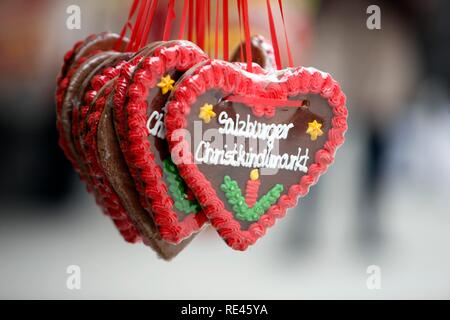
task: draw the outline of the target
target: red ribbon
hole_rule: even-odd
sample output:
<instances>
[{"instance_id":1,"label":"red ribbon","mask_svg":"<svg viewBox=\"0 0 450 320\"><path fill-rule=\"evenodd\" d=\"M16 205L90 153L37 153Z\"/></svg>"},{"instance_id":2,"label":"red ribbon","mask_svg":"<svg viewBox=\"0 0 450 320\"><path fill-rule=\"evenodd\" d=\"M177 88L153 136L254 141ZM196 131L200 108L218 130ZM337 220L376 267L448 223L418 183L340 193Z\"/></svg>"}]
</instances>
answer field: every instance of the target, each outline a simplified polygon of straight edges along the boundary
<instances>
[{"instance_id":1,"label":"red ribbon","mask_svg":"<svg viewBox=\"0 0 450 320\"><path fill-rule=\"evenodd\" d=\"M141 23L143 16L144 15L148 0L145 0L141 1L139 6L137 18L131 34L130 40L129 44L127 48L127 51L132 51L134 46L141 27Z\"/></svg>"},{"instance_id":2,"label":"red ribbon","mask_svg":"<svg viewBox=\"0 0 450 320\"><path fill-rule=\"evenodd\" d=\"M220 0L217 0L216 3L216 9L215 20L216 18L215 24L215 28L214 51L214 58L217 59L218 59L219 43L218 39L219 33L219 16Z\"/></svg>"},{"instance_id":3,"label":"red ribbon","mask_svg":"<svg viewBox=\"0 0 450 320\"><path fill-rule=\"evenodd\" d=\"M168 41L170 38L171 34L171 30L173 22L176 16L174 10L175 0L169 0L168 6L168 10L166 18L163 36L163 41Z\"/></svg>"},{"instance_id":4,"label":"red ribbon","mask_svg":"<svg viewBox=\"0 0 450 320\"><path fill-rule=\"evenodd\" d=\"M181 20L180 24L180 28L178 37L179 39L183 39L184 38L186 19L188 14L189 8L189 0L184 0L184 4L183 6Z\"/></svg>"},{"instance_id":5,"label":"red ribbon","mask_svg":"<svg viewBox=\"0 0 450 320\"><path fill-rule=\"evenodd\" d=\"M208 46L208 55L211 55L211 17L211 7L210 0L206 0L207 21L207 28Z\"/></svg>"},{"instance_id":6,"label":"red ribbon","mask_svg":"<svg viewBox=\"0 0 450 320\"><path fill-rule=\"evenodd\" d=\"M270 0L266 0L268 14L270 31L271 35L272 43L274 50L275 58L278 71L282 68L280 53L277 36L274 21L273 15L270 3Z\"/></svg>"},{"instance_id":7,"label":"red ribbon","mask_svg":"<svg viewBox=\"0 0 450 320\"><path fill-rule=\"evenodd\" d=\"M141 23L140 23L134 43L133 48L132 46L132 51L137 51L140 47L141 49L141 44L145 44L146 40L147 40L144 35L145 34L147 29L149 29L148 25L152 22L148 19L152 5L156 0L147 0L146 3L144 10L144 13L142 17L143 21L142 26Z\"/></svg>"},{"instance_id":8,"label":"red ribbon","mask_svg":"<svg viewBox=\"0 0 450 320\"><path fill-rule=\"evenodd\" d=\"M286 27L284 14L282 0L278 0L278 2L282 19L283 26L285 38L287 53L288 53L289 67L291 67L291 69L294 65L291 51L288 38Z\"/></svg>"},{"instance_id":9,"label":"red ribbon","mask_svg":"<svg viewBox=\"0 0 450 320\"><path fill-rule=\"evenodd\" d=\"M153 0L152 5L151 3L150 11L148 15L148 20L147 18L146 23L142 37L142 38L137 49L136 50L145 46L148 41L148 38L151 27L158 4L158 0Z\"/></svg>"},{"instance_id":10,"label":"red ribbon","mask_svg":"<svg viewBox=\"0 0 450 320\"><path fill-rule=\"evenodd\" d=\"M226 61L230 60L229 59L229 39L228 30L229 26L228 19L228 0L223 0L223 59Z\"/></svg>"},{"instance_id":11,"label":"red ribbon","mask_svg":"<svg viewBox=\"0 0 450 320\"><path fill-rule=\"evenodd\" d=\"M158 4L158 0L134 0L130 8L128 18L121 31L120 36L114 48L118 50L123 42L127 30L131 29L130 43L128 45L127 50L132 51L136 51L146 44ZM186 23L188 23L188 40L193 41L194 33L194 29L197 44L203 49L205 49L205 32L207 32L208 41L207 48L208 53L211 54L212 47L211 30L211 4L210 0L184 0L178 37L180 39L184 38ZM238 13L239 19L239 27L241 40L240 47L241 61L245 61L242 40L242 32L244 32L245 40L245 52L248 71L252 72L252 58L249 15L248 12L248 0L237 0ZM282 64L277 33L272 10L270 0L266 0L270 32L274 50L277 69L282 69ZM229 60L229 17L228 0L223 0L222 6L223 12L222 22L223 32L223 60ZM174 19L176 18L174 7L175 7L175 0L169 0L163 35L163 40L166 41L170 39ZM216 0L214 47L214 56L217 60L219 53L219 22L220 0ZM293 67L293 59L288 37L282 0L278 0L283 26L287 52L290 67ZM132 21L137 12L137 16L134 25Z\"/></svg>"},{"instance_id":12,"label":"red ribbon","mask_svg":"<svg viewBox=\"0 0 450 320\"><path fill-rule=\"evenodd\" d=\"M197 0L196 7L196 41L199 47L203 50L204 50L205 46L205 8L204 1L206 0Z\"/></svg>"},{"instance_id":13,"label":"red ribbon","mask_svg":"<svg viewBox=\"0 0 450 320\"><path fill-rule=\"evenodd\" d=\"M140 1L141 0L134 0L130 9L128 17L126 22L123 27L121 31L120 36L114 48L116 51L119 50L123 42L126 32L128 28L129 28L131 31L133 27L131 21L135 13L137 8Z\"/></svg>"},{"instance_id":14,"label":"red ribbon","mask_svg":"<svg viewBox=\"0 0 450 320\"><path fill-rule=\"evenodd\" d=\"M194 24L193 25L194 19L194 0L189 0L189 10L188 29L188 40L191 41L193 40L193 36Z\"/></svg>"},{"instance_id":15,"label":"red ribbon","mask_svg":"<svg viewBox=\"0 0 450 320\"><path fill-rule=\"evenodd\" d=\"M241 5L241 0L237 0L238 11L239 23L239 36L240 40L239 44L240 50L240 61L243 62L244 62L244 57L242 41L242 22Z\"/></svg>"},{"instance_id":16,"label":"red ribbon","mask_svg":"<svg viewBox=\"0 0 450 320\"><path fill-rule=\"evenodd\" d=\"M250 27L248 11L248 0L241 0L243 15L243 20L245 37L246 47L247 67L247 71L251 72L253 71L252 58L251 38L250 31Z\"/></svg>"}]
</instances>

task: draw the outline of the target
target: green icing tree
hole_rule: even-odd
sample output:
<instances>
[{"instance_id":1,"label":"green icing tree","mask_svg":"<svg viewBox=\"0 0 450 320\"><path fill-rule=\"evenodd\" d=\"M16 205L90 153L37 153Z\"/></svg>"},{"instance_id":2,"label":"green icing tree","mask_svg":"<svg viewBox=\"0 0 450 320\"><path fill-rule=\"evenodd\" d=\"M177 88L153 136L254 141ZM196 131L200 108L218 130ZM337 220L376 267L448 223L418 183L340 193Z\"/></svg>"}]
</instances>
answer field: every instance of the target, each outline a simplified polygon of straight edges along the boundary
<instances>
[{"instance_id":1,"label":"green icing tree","mask_svg":"<svg viewBox=\"0 0 450 320\"><path fill-rule=\"evenodd\" d=\"M241 220L253 222L258 220L271 206L277 202L283 191L283 185L277 184L272 188L259 200L256 203L252 208L249 208L236 181L225 175L224 181L221 185L221 188L225 193L228 202L231 206L237 218Z\"/></svg>"},{"instance_id":2,"label":"green icing tree","mask_svg":"<svg viewBox=\"0 0 450 320\"><path fill-rule=\"evenodd\" d=\"M199 212L201 208L196 200L191 200L187 199L186 190L186 185L180 176L177 168L170 158L163 161L163 170L167 181L169 185L169 191L174 201L174 205L176 209L187 214Z\"/></svg>"}]
</instances>

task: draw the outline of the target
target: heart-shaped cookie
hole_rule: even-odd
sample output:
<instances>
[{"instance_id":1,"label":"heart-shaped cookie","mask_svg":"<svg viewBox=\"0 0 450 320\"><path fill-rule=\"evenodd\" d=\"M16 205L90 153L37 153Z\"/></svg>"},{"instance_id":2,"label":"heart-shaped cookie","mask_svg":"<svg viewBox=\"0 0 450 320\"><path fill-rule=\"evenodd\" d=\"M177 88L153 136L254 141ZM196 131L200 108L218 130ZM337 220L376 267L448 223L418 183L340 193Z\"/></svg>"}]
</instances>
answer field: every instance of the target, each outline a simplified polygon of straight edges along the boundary
<instances>
[{"instance_id":1,"label":"heart-shaped cookie","mask_svg":"<svg viewBox=\"0 0 450 320\"><path fill-rule=\"evenodd\" d=\"M95 98L96 89L100 82L99 77L103 75L112 75L119 72L115 68L122 62L129 59L133 54L127 53L118 53L104 52L109 53L109 57L100 63L86 76L78 94L72 98L72 139L71 143L75 149L77 159L81 162L80 167L85 172L86 180L95 197L97 202L101 207L106 215L110 216L119 231L128 242L137 242L141 240L141 235L135 227L126 211L122 209L119 199L115 197L110 187L104 179L99 178L99 175L92 171L91 163L86 156L85 149L82 145L80 137L82 132L86 132L86 124L88 117L92 111L90 105ZM96 140L93 140L91 145L96 146ZM92 84L96 86L94 90Z\"/></svg>"},{"instance_id":2,"label":"heart-shaped cookie","mask_svg":"<svg viewBox=\"0 0 450 320\"><path fill-rule=\"evenodd\" d=\"M82 179L87 183L88 190L94 194L97 202L112 219L124 238L131 243L142 240L156 251L160 257L169 260L181 251L192 239L190 235L199 230L206 220L190 190L178 174L176 166L172 163L167 144L159 135L164 132L164 106L176 80L197 63L209 59L195 44L184 41L175 41L152 43L134 54L114 52L119 36L114 34L103 33L79 42L67 53L58 79L57 102L58 128L60 132L60 144ZM158 128L149 142L156 147L158 163L153 163L155 169L161 171L159 178L163 179L161 186L170 185L164 189L155 188L154 181L144 170L147 164L135 160L136 156L147 161L152 160L154 149L141 157L133 146L136 141L134 135L138 132L128 123L130 112L132 117L136 115L134 108L138 101L134 95L140 88L143 101L148 99L149 118L159 112ZM261 41L252 43L255 54L255 62L271 70L268 47L263 47ZM263 75L267 71L254 63L254 73ZM186 219L186 210L193 210L196 217ZM125 38L118 50L123 50L128 42ZM153 83L151 77L162 77L158 83ZM122 150L130 158L126 164ZM150 134L149 121L144 125ZM152 210L155 204L158 209L156 215ZM117 137L122 137L120 148ZM134 173L133 180L129 172ZM242 69L245 64L238 64Z\"/></svg>"},{"instance_id":3,"label":"heart-shaped cookie","mask_svg":"<svg viewBox=\"0 0 450 320\"><path fill-rule=\"evenodd\" d=\"M136 191L134 182L131 177L118 143L112 119L112 111L115 86L122 67L135 68L158 46L164 45L160 43L153 43L143 49L132 58L104 70L102 74L94 76L91 82L92 90L87 92L85 101L90 103L84 122L79 133L82 149L85 156L85 160L90 170L90 174L104 198L110 200L104 203L110 213L119 217L125 214L132 220L145 244L154 249L162 259L169 260L178 254L192 239L187 239L176 245L169 244L162 240L156 227L151 214L141 207L139 200L139 196Z\"/></svg>"},{"instance_id":4,"label":"heart-shaped cookie","mask_svg":"<svg viewBox=\"0 0 450 320\"><path fill-rule=\"evenodd\" d=\"M136 66L123 67L121 71L122 76L118 79L115 87L114 110L115 127L119 138L121 149L125 157L129 169L141 198L141 204L148 212L152 214L162 239L170 243L177 244L199 230L207 220L197 202L182 179L178 175L176 167L172 162L165 137L164 118L164 112L163 108L176 80L186 71L198 63L208 59L207 55L195 45L186 41L170 41L155 49Z\"/></svg>"},{"instance_id":5,"label":"heart-shaped cookie","mask_svg":"<svg viewBox=\"0 0 450 320\"><path fill-rule=\"evenodd\" d=\"M176 244L200 230L206 219L188 187L179 176L176 167L172 162L165 136L164 119L164 105L176 80L188 69L197 63L207 59L204 53L196 46L186 41L171 41L162 44L136 66L124 67L122 71L124 76L118 80L116 87L118 96L115 100L114 112L119 139L129 167L142 198L141 203L152 214L160 232L161 237L168 242ZM267 65L265 48L260 47L258 42L255 46L255 50L261 51L258 62ZM124 102L120 88L129 87L129 90ZM259 73L265 72L261 67L255 66Z\"/></svg>"},{"instance_id":6,"label":"heart-shaped cookie","mask_svg":"<svg viewBox=\"0 0 450 320\"><path fill-rule=\"evenodd\" d=\"M84 176L69 141L67 141L67 135L64 133L67 128L64 123L70 121L71 115L63 114L63 106L66 96L67 91L74 75L82 65L86 62L88 58L105 51L112 50L121 36L113 33L104 32L97 35L91 35L84 40L76 43L72 49L65 54L64 61L57 79L56 102L57 126L59 133L59 144L66 156L70 161L82 180L86 180ZM124 38L118 51L124 50L129 40Z\"/></svg>"},{"instance_id":7,"label":"heart-shaped cookie","mask_svg":"<svg viewBox=\"0 0 450 320\"><path fill-rule=\"evenodd\" d=\"M287 208L295 207L298 197L306 196L311 185L315 184L334 159L335 151L344 141L344 134L347 129L347 118L346 99L338 84L327 74L311 68L295 68L264 74L250 73L228 62L211 60L193 68L179 81L167 105L167 114L165 120L168 141L173 159L181 176L189 186L213 225L228 245L237 250L244 250L265 234L267 228L274 225L276 219L284 216Z\"/></svg>"},{"instance_id":8,"label":"heart-shaped cookie","mask_svg":"<svg viewBox=\"0 0 450 320\"><path fill-rule=\"evenodd\" d=\"M102 197L102 189L97 188L93 182L92 176L90 176L78 145L77 144L78 119L83 116L83 112L79 112L83 99L84 94L89 88L90 79L98 73L108 64L113 64L120 53L111 50L115 49L120 36L112 33L102 33L97 35L92 35L83 41L78 42L71 51L66 54L64 59L64 63L59 76L56 96L57 114L57 126L60 134L59 143L68 158L72 163L74 167L79 174L81 179L86 182L88 191L93 192L98 203L106 214L112 217L115 224L126 241L131 242L136 242L140 240L140 236L129 219L126 215L120 215L105 204L113 202L107 197ZM124 50L129 40L124 39L118 49Z\"/></svg>"}]
</instances>

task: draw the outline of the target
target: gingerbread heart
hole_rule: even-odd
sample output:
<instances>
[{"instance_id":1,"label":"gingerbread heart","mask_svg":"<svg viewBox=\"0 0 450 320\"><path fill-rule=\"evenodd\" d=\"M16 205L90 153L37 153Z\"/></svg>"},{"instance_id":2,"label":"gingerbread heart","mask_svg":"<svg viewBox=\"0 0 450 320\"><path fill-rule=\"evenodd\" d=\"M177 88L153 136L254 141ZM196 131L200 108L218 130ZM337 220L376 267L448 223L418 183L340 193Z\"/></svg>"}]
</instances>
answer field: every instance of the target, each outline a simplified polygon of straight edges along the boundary
<instances>
[{"instance_id":1,"label":"gingerbread heart","mask_svg":"<svg viewBox=\"0 0 450 320\"><path fill-rule=\"evenodd\" d=\"M77 135L79 119L83 116L83 112L80 112L85 92L89 89L89 84L92 77L93 77L109 64L114 64L120 53L112 51L116 45L120 35L108 33L102 33L102 34L90 36L86 40L75 45L74 49L66 55L64 64L61 73L59 77L57 95L57 112L58 118L57 125L59 130L60 136L59 142L66 155L72 163L74 167L79 174L81 179L86 182L88 190L94 193L97 202L102 208L107 215L111 216L116 226L126 241L131 242L136 242L140 240L140 236L128 217L116 210L111 210L111 200L102 196L102 189L97 187L93 182L93 178L89 173L78 144ZM119 49L123 50L128 40L124 39Z\"/></svg>"},{"instance_id":2,"label":"gingerbread heart","mask_svg":"<svg viewBox=\"0 0 450 320\"><path fill-rule=\"evenodd\" d=\"M94 179L98 188L109 201L104 204L114 216L128 215L137 229L145 244L154 249L160 257L169 261L188 245L192 238L187 239L176 245L169 244L162 240L153 220L151 213L146 211L140 204L138 195L118 143L112 117L113 100L115 92L114 90L120 74L120 70L124 67L136 69L145 57L158 47L164 45L160 43L153 43L143 49L131 59L104 70L102 74L93 77L91 85L92 89L86 93L86 102L90 103L84 122L83 129L79 132L82 149L84 153L86 162L90 169L90 174Z\"/></svg>"},{"instance_id":3,"label":"gingerbread heart","mask_svg":"<svg viewBox=\"0 0 450 320\"><path fill-rule=\"evenodd\" d=\"M311 68L302 67L263 74L257 74L245 71L233 64L217 60L211 60L192 68L177 84L166 107L167 111L165 119L168 141L173 161L177 166L179 173L196 197L210 221L228 245L237 250L245 250L266 233L266 229L274 225L276 219L283 217L287 209L295 206L299 197L305 196L333 161L336 150L344 141L344 135L347 129L347 117L346 98L339 85L330 75Z\"/></svg>"},{"instance_id":4,"label":"gingerbread heart","mask_svg":"<svg viewBox=\"0 0 450 320\"><path fill-rule=\"evenodd\" d=\"M59 144L77 172L83 181L85 178L74 153L74 150L71 144L67 139L66 131L72 129L67 126L71 120L71 114L64 114L63 107L65 100L67 91L74 75L85 62L91 57L104 51L112 50L121 36L113 33L104 32L97 35L91 35L84 40L76 43L73 48L66 53L62 67L57 79L56 104L57 122L57 126L59 133ZM129 40L124 38L118 51L124 50Z\"/></svg>"},{"instance_id":5,"label":"gingerbread heart","mask_svg":"<svg viewBox=\"0 0 450 320\"><path fill-rule=\"evenodd\" d=\"M142 207L152 214L162 239L173 244L177 244L200 230L207 220L201 211L200 207L184 182L179 176L176 167L172 162L165 137L165 131L163 123L164 112L163 108L176 80L195 64L208 59L207 55L195 45L186 41L170 41L159 47L146 57L136 66L123 67L121 71L122 76L118 79L115 88L114 109L115 128L130 172L136 184L136 189L140 195Z\"/></svg>"},{"instance_id":6,"label":"gingerbread heart","mask_svg":"<svg viewBox=\"0 0 450 320\"><path fill-rule=\"evenodd\" d=\"M166 72L171 78L162 79L154 89L160 93L149 99L149 111L159 111L161 116L159 123L161 132L165 131L163 120L163 108L174 82L196 63L207 59L206 55L192 43L180 41L158 42L147 46L135 54L111 51L116 46L119 35L103 33L91 36L75 45L73 49L67 53L58 79L57 102L58 128L60 132L60 144L82 179L87 183L88 190L94 194L97 202L106 214L110 216L125 239L130 242L142 240L156 251L161 258L169 260L180 252L193 239L189 236L199 230L207 218L199 211L196 218L200 225L191 228L183 216L175 224L167 224L166 220L174 217L164 215L167 211L160 211L157 220L150 205L158 200L158 195L146 198L145 192L138 195L129 171L142 173L140 166L132 161L130 167L124 160L122 150L126 150L124 155L129 155L131 142L125 138L121 140L121 149L117 138L124 132L129 132L128 123L120 121L127 119L128 105L133 100L128 97L128 89L132 82L139 85L145 65L158 60L167 65ZM173 189L173 185L184 187L180 202L174 201L175 210L169 211L171 215L187 204L200 209L195 198L179 176L173 163L165 161L162 170L167 177L166 181L172 187L162 191L165 196L175 197L175 192L180 196L180 190ZM164 221L173 236L175 228L186 227L174 241L165 242L154 221ZM260 55L255 55L255 61L270 70L267 47L263 47L261 42L255 42L252 49ZM160 146L158 155L168 155L168 145L157 136L153 143ZM150 181L135 176L134 180L139 182L137 189ZM255 73L263 74L267 71L254 64ZM164 84L170 88L164 93L163 79L169 82ZM176 46L182 46L185 50L172 50ZM127 42L126 38L119 49L123 50ZM156 67L161 69L161 64L156 61Z\"/></svg>"},{"instance_id":7,"label":"gingerbread heart","mask_svg":"<svg viewBox=\"0 0 450 320\"><path fill-rule=\"evenodd\" d=\"M189 188L179 176L176 167L172 162L165 136L164 119L165 103L176 81L191 66L208 58L194 45L185 41L171 41L163 44L139 63L136 67L123 68L124 77L116 85L118 96L115 100L114 113L118 134L122 149L142 199L141 204L152 214L163 239L170 243L176 244L200 230L206 220ZM129 85L127 100L123 101L120 89ZM260 66L254 66L261 73L265 72ZM132 79L130 84L128 77Z\"/></svg>"},{"instance_id":8,"label":"gingerbread heart","mask_svg":"<svg viewBox=\"0 0 450 320\"><path fill-rule=\"evenodd\" d=\"M101 207L106 215L110 216L114 223L125 239L129 242L137 242L142 238L125 211L121 210L121 206L117 197L114 197L109 186L105 181L100 179L97 174L92 172L91 164L86 157L85 148L82 146L80 137L82 132L86 131L86 120L91 112L89 105L91 100L94 100L94 90L91 84L98 85L98 76L105 74L109 75L115 72L113 67L121 62L130 58L131 54L124 53L105 52L101 54L107 54L107 58L96 65L84 79L76 95L71 98L71 116L72 120L70 145L74 147L76 157L80 163L79 167L83 170L85 178L89 188L95 196L97 202ZM96 145L95 140L91 145Z\"/></svg>"}]
</instances>

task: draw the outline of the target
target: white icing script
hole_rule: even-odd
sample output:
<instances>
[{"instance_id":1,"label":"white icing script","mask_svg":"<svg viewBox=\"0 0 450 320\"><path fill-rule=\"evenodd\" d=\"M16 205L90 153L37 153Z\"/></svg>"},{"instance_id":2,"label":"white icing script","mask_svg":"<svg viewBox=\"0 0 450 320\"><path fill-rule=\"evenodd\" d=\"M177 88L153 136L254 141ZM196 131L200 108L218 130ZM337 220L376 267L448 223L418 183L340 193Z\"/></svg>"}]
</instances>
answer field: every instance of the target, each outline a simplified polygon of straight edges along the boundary
<instances>
[{"instance_id":1,"label":"white icing script","mask_svg":"<svg viewBox=\"0 0 450 320\"><path fill-rule=\"evenodd\" d=\"M229 118L227 111L222 111L218 117L218 123L222 125L218 130L220 134L238 137L257 139L265 141L266 147L260 152L253 152L251 147L247 152L243 144L234 143L230 149L225 143L224 148L219 148L206 141L200 141L195 151L194 157L196 162L208 164L238 167L278 169L283 169L308 173L307 163L309 159L309 148L303 149L299 147L296 154L291 154L285 153L280 155L273 152L275 141L287 139L289 130L295 126L291 123L287 124L267 124L256 121L252 121L249 114L246 120L240 120L237 114L235 119Z\"/></svg>"},{"instance_id":2,"label":"white icing script","mask_svg":"<svg viewBox=\"0 0 450 320\"><path fill-rule=\"evenodd\" d=\"M166 131L164 123L164 112L153 111L148 120L146 126L148 131L150 135L157 137L161 139L165 139L166 133Z\"/></svg>"},{"instance_id":3,"label":"white icing script","mask_svg":"<svg viewBox=\"0 0 450 320\"><path fill-rule=\"evenodd\" d=\"M239 120L240 117L238 113L235 120L229 118L227 112L224 111L219 114L218 120L219 124L224 125L224 127L219 129L219 133L224 134L229 134L234 136L266 140L269 148L272 148L275 139L286 139L288 135L289 130L295 126L291 123L287 124L267 124L256 121L250 121L250 115L247 115L247 121Z\"/></svg>"},{"instance_id":4,"label":"white icing script","mask_svg":"<svg viewBox=\"0 0 450 320\"><path fill-rule=\"evenodd\" d=\"M228 149L226 144L224 149L213 148L209 142L201 141L195 153L195 160L201 163L239 167L277 169L283 169L297 171L301 171L305 173L308 171L307 162L309 159L309 151L308 147L302 154L302 148L298 148L298 153L295 155L285 153L281 155L272 154L272 148L266 148L260 153L255 153L250 150L249 152L245 151L244 146L235 144L232 149Z\"/></svg>"}]
</instances>

